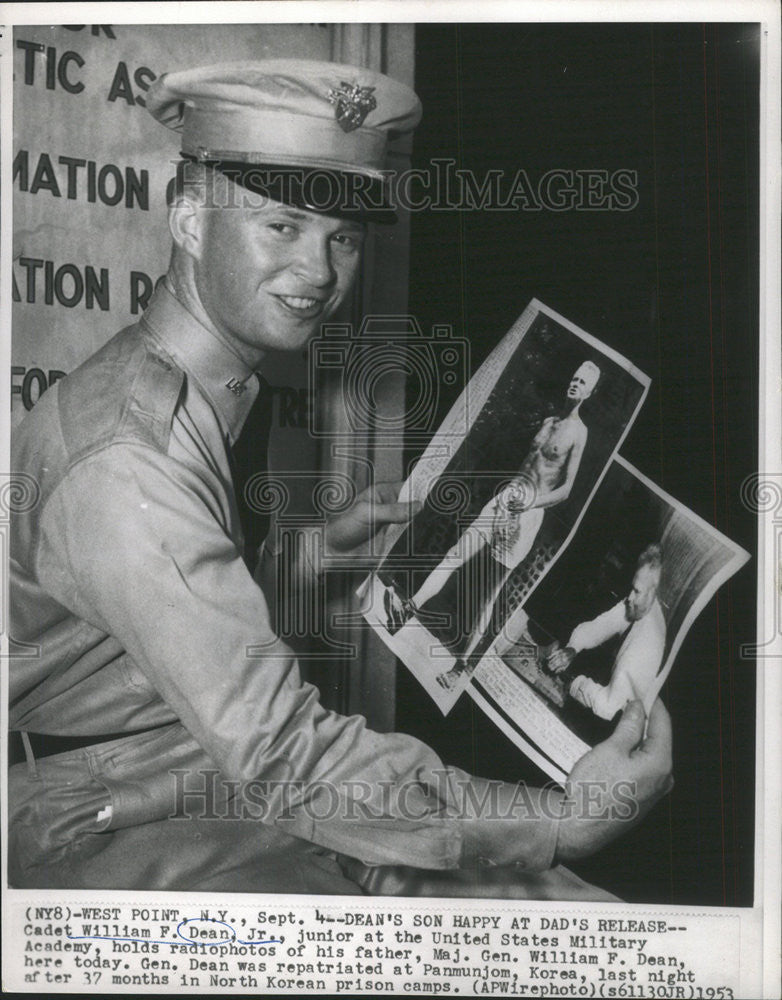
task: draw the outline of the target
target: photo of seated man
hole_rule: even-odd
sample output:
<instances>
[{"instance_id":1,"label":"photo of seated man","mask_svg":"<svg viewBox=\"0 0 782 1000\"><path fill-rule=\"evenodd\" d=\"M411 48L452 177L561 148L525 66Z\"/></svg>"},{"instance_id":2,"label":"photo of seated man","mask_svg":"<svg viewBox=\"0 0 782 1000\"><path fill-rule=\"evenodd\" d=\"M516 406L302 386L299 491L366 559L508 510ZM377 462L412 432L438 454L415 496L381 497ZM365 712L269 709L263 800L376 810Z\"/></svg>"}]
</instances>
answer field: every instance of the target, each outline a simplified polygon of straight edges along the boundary
<instances>
[{"instance_id":1,"label":"photo of seated man","mask_svg":"<svg viewBox=\"0 0 782 1000\"><path fill-rule=\"evenodd\" d=\"M640 554L629 594L621 601L599 616L576 626L565 647L551 650L547 662L548 669L557 675L571 669L581 651L593 649L617 637L622 641L614 660L609 683L603 686L584 674L576 672L568 687L569 695L601 718L610 720L632 699L644 701L657 675L664 655L666 638L666 621L657 595L662 571L662 550L658 543L646 547Z\"/></svg>"},{"instance_id":2,"label":"photo of seated man","mask_svg":"<svg viewBox=\"0 0 782 1000\"><path fill-rule=\"evenodd\" d=\"M534 745L558 773L566 773L571 760L610 735L622 710L631 702L640 702L647 710L657 696L666 697L664 686L687 633L722 584L747 561L747 553L620 458L616 458L568 546L485 653L479 648L474 657L480 660L471 673L468 690L487 710L500 712L508 732ZM691 639L685 660L691 659L696 647Z\"/></svg>"}]
</instances>

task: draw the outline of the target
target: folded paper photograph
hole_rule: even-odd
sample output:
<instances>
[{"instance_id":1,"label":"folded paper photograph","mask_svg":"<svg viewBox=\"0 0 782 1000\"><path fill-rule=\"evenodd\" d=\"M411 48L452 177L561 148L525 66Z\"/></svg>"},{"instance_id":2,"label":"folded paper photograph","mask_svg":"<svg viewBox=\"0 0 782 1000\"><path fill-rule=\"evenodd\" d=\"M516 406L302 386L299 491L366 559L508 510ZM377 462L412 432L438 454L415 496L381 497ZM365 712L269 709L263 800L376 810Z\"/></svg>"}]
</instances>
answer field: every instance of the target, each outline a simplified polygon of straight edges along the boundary
<instances>
[{"instance_id":1,"label":"folded paper photograph","mask_svg":"<svg viewBox=\"0 0 782 1000\"><path fill-rule=\"evenodd\" d=\"M555 779L563 780L580 756L609 733L627 703L638 699L648 714L690 625L717 589L749 558L748 554L652 483L616 453L646 397L649 380L628 361L534 300L465 389L405 484L405 495L424 504L407 529L388 531L385 559L359 590L367 620L446 715L465 689L509 738Z\"/></svg>"},{"instance_id":2,"label":"folded paper photograph","mask_svg":"<svg viewBox=\"0 0 782 1000\"><path fill-rule=\"evenodd\" d=\"M411 668L445 712L469 680L470 666L533 588L572 533L645 398L650 380L626 359L539 302L533 301L469 383L413 471L405 494L425 505L406 530L388 532L386 555L371 585L369 620L378 626L378 634Z\"/></svg>"},{"instance_id":3,"label":"folded paper photograph","mask_svg":"<svg viewBox=\"0 0 782 1000\"><path fill-rule=\"evenodd\" d=\"M618 458L606 474L572 541L526 601L515 611L471 675L470 693L510 738L535 758L555 778L562 778L589 747L607 737L628 700L640 700L648 714L673 665L687 630L718 588L747 561L749 555Z\"/></svg>"}]
</instances>

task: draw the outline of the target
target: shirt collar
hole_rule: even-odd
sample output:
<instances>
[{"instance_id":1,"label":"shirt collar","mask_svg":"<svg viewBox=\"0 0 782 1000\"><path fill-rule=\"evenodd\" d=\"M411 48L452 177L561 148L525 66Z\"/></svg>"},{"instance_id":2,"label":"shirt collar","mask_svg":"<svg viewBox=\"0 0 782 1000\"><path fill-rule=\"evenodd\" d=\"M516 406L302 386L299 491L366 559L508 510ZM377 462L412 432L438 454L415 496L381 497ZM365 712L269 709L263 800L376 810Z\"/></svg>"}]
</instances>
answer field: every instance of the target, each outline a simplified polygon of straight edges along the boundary
<instances>
[{"instance_id":1,"label":"shirt collar","mask_svg":"<svg viewBox=\"0 0 782 1000\"><path fill-rule=\"evenodd\" d=\"M185 371L194 376L224 419L231 441L235 442L259 392L260 383L253 370L215 334L198 321L162 282L154 293L142 318L143 322L157 340Z\"/></svg>"}]
</instances>

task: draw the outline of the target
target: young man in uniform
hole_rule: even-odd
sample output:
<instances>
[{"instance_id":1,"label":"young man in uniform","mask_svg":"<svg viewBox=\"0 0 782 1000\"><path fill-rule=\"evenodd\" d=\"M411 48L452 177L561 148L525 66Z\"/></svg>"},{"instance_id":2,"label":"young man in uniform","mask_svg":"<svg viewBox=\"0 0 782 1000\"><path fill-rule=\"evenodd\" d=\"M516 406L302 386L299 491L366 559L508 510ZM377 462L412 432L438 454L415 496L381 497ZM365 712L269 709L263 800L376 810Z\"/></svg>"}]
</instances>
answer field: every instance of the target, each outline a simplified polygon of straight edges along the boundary
<instances>
[{"instance_id":1,"label":"young man in uniform","mask_svg":"<svg viewBox=\"0 0 782 1000\"><path fill-rule=\"evenodd\" d=\"M11 659L10 723L26 753L9 775L9 878L18 887L356 893L378 865L471 873L467 896L480 883L480 860L508 870L514 894L565 898L588 891L552 864L592 852L626 825L578 811L583 779L636 781L640 815L670 786L670 732L666 710L656 705L643 744L643 710L635 704L608 744L579 762L566 791L527 789L524 816L512 808L484 817L477 808L488 783L442 764L432 750L406 735L371 733L361 717L342 717L321 707L315 689L301 681L294 653L274 634L265 595L253 575L257 551L252 510L242 501L247 452L263 463L262 363L268 349L299 350L347 296L359 267L366 219L389 214L381 195L388 133L412 129L420 117L420 103L410 89L381 74L351 66L290 60L203 67L162 76L148 93L147 106L156 119L179 131L187 169L169 212L174 247L169 272L140 321L122 332L43 396L16 434L12 468L37 480L40 502L14 520L12 560L12 638L36 654ZM365 540L370 527L402 519L408 513L376 487L325 532L324 549L343 552ZM497 782L493 801L512 806L517 787ZM249 426L257 436L248 449L240 439Z\"/></svg>"}]
</instances>

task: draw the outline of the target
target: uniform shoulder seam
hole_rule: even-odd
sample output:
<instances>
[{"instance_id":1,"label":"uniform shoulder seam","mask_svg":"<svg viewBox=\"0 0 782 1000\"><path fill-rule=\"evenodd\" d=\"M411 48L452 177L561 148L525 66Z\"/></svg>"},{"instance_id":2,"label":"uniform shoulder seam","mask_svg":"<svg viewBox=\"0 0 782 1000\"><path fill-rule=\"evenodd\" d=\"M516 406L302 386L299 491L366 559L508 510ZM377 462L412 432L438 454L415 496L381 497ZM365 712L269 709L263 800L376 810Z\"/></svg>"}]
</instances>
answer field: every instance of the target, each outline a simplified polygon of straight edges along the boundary
<instances>
[{"instance_id":1,"label":"uniform shoulder seam","mask_svg":"<svg viewBox=\"0 0 782 1000\"><path fill-rule=\"evenodd\" d=\"M144 337L137 326L122 331L82 366L61 382L59 413L62 435L67 450L69 467L76 464L84 457L114 442L134 442L148 445L160 451L167 450L174 416L181 396L186 374L171 358Z\"/></svg>"}]
</instances>

